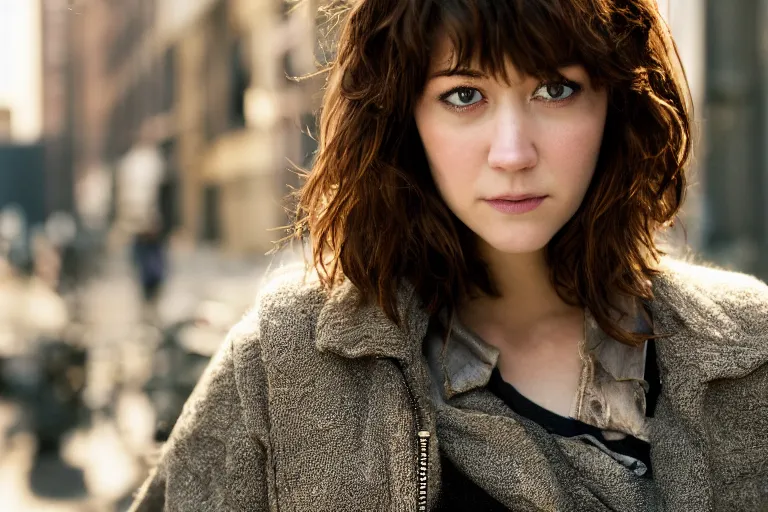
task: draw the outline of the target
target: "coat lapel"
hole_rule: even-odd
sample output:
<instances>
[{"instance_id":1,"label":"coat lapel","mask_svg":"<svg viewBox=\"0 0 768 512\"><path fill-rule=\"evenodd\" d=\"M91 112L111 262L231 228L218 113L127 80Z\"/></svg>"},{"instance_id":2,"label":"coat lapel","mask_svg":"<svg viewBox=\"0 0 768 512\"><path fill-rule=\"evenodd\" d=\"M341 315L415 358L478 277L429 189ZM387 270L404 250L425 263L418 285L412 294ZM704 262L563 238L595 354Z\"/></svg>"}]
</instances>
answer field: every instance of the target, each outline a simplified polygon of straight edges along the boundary
<instances>
[{"instance_id":1,"label":"coat lapel","mask_svg":"<svg viewBox=\"0 0 768 512\"><path fill-rule=\"evenodd\" d=\"M724 498L715 495L720 484L714 481L721 469L730 464L727 452L716 457L714 450L728 446L728 436L737 434L724 418L735 406L749 414L750 407L756 411L765 410L768 393L768 383L756 384L763 397L753 396L734 405L735 395L718 403L713 392L726 382L735 383L739 389L754 386L741 380L768 364L768 290L751 277L671 262L667 262L671 267L654 281L654 300L651 307L657 334L667 335L657 341L658 362L662 381L662 391L655 417L650 422L654 474L669 509L710 510ZM752 443L752 450L765 451L767 447ZM755 431L754 427L746 430L746 436Z\"/></svg>"},{"instance_id":2,"label":"coat lapel","mask_svg":"<svg viewBox=\"0 0 768 512\"><path fill-rule=\"evenodd\" d=\"M361 302L360 292L348 279L334 288L319 314L315 335L317 350L331 352L346 358L354 359L364 357L393 358L410 364L420 355L421 341L426 333L429 317L422 307L413 287L406 282L398 289L398 310L403 326L397 325L389 319L377 304Z\"/></svg>"},{"instance_id":3,"label":"coat lapel","mask_svg":"<svg viewBox=\"0 0 768 512\"><path fill-rule=\"evenodd\" d=\"M657 341L658 357L666 396L674 396L681 413L690 416L701 415L705 391L709 383L722 379L737 379L742 378L768 363L768 289L751 277L680 264L669 263L672 268L654 280L654 300L651 305L656 335L664 336Z\"/></svg>"},{"instance_id":4,"label":"coat lapel","mask_svg":"<svg viewBox=\"0 0 768 512\"><path fill-rule=\"evenodd\" d=\"M441 478L439 459L440 454L436 432L434 408L429 396L429 376L426 361L422 354L422 345L429 323L429 317L414 289L409 283L403 283L398 290L398 310L402 325L398 326L387 317L378 305L361 302L359 290L347 280L334 289L319 314L315 334L315 346L321 352L329 352L347 359L374 358L383 360L379 364L397 364L398 370L402 375L402 384L393 384L407 386L418 408L414 412L410 403L404 404L410 415L417 414L421 428L432 433L428 447L429 458L428 493L430 504L434 502L440 490ZM402 453L392 452L386 458L392 465L390 473L394 475L402 474ZM415 427L411 433L413 445L412 462L415 470L418 461L416 455L417 431ZM368 399L371 407L376 408L382 399L373 395ZM414 478L414 503L415 507L417 482ZM408 499L401 496L390 496L394 500ZM386 392L386 389L376 389L372 392Z\"/></svg>"}]
</instances>

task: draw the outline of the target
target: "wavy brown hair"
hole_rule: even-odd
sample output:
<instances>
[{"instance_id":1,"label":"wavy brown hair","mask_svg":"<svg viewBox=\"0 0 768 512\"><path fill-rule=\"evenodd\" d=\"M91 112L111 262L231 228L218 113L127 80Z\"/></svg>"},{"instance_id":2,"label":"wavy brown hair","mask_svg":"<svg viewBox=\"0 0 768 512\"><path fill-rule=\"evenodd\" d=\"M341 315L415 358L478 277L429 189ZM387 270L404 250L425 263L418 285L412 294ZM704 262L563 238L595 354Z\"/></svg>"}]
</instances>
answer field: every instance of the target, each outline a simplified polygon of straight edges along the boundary
<instances>
[{"instance_id":1,"label":"wavy brown hair","mask_svg":"<svg viewBox=\"0 0 768 512\"><path fill-rule=\"evenodd\" d=\"M448 36L454 47L454 64L458 69L474 62L497 77L506 77L507 61L529 76L547 78L558 75L559 68L576 63L584 66L594 84L607 89L609 104L605 130L594 178L579 210L548 244L546 253L553 283L559 295L570 304L588 307L605 332L626 344L638 344L647 336L622 330L617 321L612 300L621 295L651 300L650 278L658 273L657 264L662 253L655 240L658 230L672 222L679 210L685 187L684 169L690 153L689 94L676 49L653 0L358 0L335 5L345 12L338 38L336 59L331 63L320 121L320 143L315 163L298 193L294 237L303 238L308 232L312 241L312 263L328 288L346 277L362 292L363 300L376 301L393 321L398 322L397 291L403 280L412 284L430 314L445 308L453 311L463 298L478 293L498 295L486 265L481 261L473 234L453 215L436 190L413 118L413 109L424 88L432 54L439 37Z\"/></svg>"}]
</instances>

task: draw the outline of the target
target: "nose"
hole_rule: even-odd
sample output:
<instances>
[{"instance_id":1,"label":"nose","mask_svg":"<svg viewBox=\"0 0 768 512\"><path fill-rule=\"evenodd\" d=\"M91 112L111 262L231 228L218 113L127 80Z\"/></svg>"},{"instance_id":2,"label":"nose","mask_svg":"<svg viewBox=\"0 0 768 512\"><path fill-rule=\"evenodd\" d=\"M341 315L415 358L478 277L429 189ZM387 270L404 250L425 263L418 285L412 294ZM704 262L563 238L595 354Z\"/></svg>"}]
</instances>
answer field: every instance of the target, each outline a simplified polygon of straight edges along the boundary
<instances>
[{"instance_id":1,"label":"nose","mask_svg":"<svg viewBox=\"0 0 768 512\"><path fill-rule=\"evenodd\" d=\"M516 171L534 168L538 160L538 152L533 139L531 131L526 121L524 113L516 111L514 106L498 110L493 126L493 133L488 156L488 164L492 169L500 171Z\"/></svg>"}]
</instances>

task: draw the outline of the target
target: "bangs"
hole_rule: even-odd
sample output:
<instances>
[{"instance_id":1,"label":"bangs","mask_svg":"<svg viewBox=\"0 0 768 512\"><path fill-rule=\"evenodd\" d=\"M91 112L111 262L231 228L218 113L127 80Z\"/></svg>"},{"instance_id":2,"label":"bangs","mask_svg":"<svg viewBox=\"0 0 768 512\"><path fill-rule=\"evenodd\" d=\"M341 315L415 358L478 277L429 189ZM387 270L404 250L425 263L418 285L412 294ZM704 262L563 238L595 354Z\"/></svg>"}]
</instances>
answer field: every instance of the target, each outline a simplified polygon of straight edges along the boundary
<instances>
[{"instance_id":1,"label":"bangs","mask_svg":"<svg viewBox=\"0 0 768 512\"><path fill-rule=\"evenodd\" d=\"M600 74L598 64L611 53L608 41L606 11L599 9L601 1L591 2L568 0L435 0L426 4L431 6L430 17L436 29L432 36L433 43L437 43L437 37L447 37L453 45L452 71L480 66L482 71L510 83L507 64L512 63L519 72L538 78L548 78L559 76L558 69L577 64L584 66L594 79Z\"/></svg>"}]
</instances>

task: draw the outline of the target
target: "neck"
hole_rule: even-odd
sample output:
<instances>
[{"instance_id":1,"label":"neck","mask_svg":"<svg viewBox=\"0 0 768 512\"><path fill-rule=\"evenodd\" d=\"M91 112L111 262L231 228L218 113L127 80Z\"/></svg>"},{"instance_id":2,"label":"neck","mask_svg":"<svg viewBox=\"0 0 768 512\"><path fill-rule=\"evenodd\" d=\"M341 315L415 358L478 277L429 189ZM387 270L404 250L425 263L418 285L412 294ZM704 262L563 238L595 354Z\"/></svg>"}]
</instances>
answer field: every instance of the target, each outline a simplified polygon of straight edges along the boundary
<instances>
[{"instance_id":1,"label":"neck","mask_svg":"<svg viewBox=\"0 0 768 512\"><path fill-rule=\"evenodd\" d=\"M544 250L533 253L517 254L502 253L491 248L483 247L480 252L489 268L491 277L500 293L500 297L489 297L483 296L466 302L460 310L460 316L470 327L474 324L504 326L507 330L526 331L536 325L555 317L572 314L579 309L569 305L559 297L551 281Z\"/></svg>"}]
</instances>

